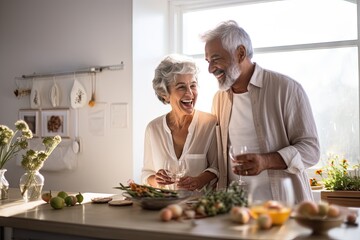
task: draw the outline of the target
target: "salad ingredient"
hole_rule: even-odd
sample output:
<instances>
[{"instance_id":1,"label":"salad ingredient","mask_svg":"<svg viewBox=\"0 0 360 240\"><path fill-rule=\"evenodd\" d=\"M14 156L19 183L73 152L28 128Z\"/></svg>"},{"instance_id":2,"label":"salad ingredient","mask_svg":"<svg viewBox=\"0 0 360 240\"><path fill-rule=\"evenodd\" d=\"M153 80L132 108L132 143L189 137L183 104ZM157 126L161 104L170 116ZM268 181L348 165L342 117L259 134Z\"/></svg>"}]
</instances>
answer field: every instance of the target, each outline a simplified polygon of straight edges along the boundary
<instances>
[{"instance_id":1,"label":"salad ingredient","mask_svg":"<svg viewBox=\"0 0 360 240\"><path fill-rule=\"evenodd\" d=\"M248 209L245 207L233 206L230 211L230 216L232 221L242 224L245 224L249 222L250 218L249 209Z\"/></svg>"},{"instance_id":2,"label":"salad ingredient","mask_svg":"<svg viewBox=\"0 0 360 240\"><path fill-rule=\"evenodd\" d=\"M319 211L318 205L314 202L305 200L300 203L297 209L297 213L301 216L306 217L310 217L318 215Z\"/></svg>"},{"instance_id":3,"label":"salad ingredient","mask_svg":"<svg viewBox=\"0 0 360 240\"><path fill-rule=\"evenodd\" d=\"M161 220L165 222L170 221L173 217L171 209L167 208L165 208L160 211L160 216Z\"/></svg>"},{"instance_id":4,"label":"salad ingredient","mask_svg":"<svg viewBox=\"0 0 360 240\"><path fill-rule=\"evenodd\" d=\"M198 202L193 206L193 210L197 213L204 216L214 216L218 214L228 213L233 206L247 206L248 202L247 201L247 192L243 189L235 182L232 182L226 190L219 190L217 191L213 190L206 192L203 196L199 198Z\"/></svg>"},{"instance_id":5,"label":"salad ingredient","mask_svg":"<svg viewBox=\"0 0 360 240\"><path fill-rule=\"evenodd\" d=\"M270 216L268 214L264 213L262 215L261 213L257 219L257 224L260 229L267 229L271 228L272 224L272 220Z\"/></svg>"},{"instance_id":6,"label":"salad ingredient","mask_svg":"<svg viewBox=\"0 0 360 240\"><path fill-rule=\"evenodd\" d=\"M340 210L338 206L334 205L329 205L329 207L328 211L327 216L331 218L335 218L339 216L340 216Z\"/></svg>"},{"instance_id":7,"label":"salad ingredient","mask_svg":"<svg viewBox=\"0 0 360 240\"><path fill-rule=\"evenodd\" d=\"M76 197L78 203L81 204L82 203L84 199L83 195L79 192L75 197Z\"/></svg>"},{"instance_id":8,"label":"salad ingredient","mask_svg":"<svg viewBox=\"0 0 360 240\"><path fill-rule=\"evenodd\" d=\"M124 186L124 185L120 183L120 187L114 187L117 189L123 190L127 192L130 196L135 197L144 197L161 198L161 197L168 198L172 198L170 197L176 198L178 197L178 193L176 191L172 190L157 188L152 187L150 186L137 184L133 182L128 185L130 186Z\"/></svg>"},{"instance_id":9,"label":"salad ingredient","mask_svg":"<svg viewBox=\"0 0 360 240\"><path fill-rule=\"evenodd\" d=\"M66 196L64 200L66 205L67 206L74 206L77 202L77 198L74 196L67 196L67 198Z\"/></svg>"},{"instance_id":10,"label":"salad ingredient","mask_svg":"<svg viewBox=\"0 0 360 240\"><path fill-rule=\"evenodd\" d=\"M51 198L50 203L51 207L55 209L62 209L64 207L65 203L64 199L60 197L56 196L56 197Z\"/></svg>"},{"instance_id":11,"label":"salad ingredient","mask_svg":"<svg viewBox=\"0 0 360 240\"><path fill-rule=\"evenodd\" d=\"M166 207L166 208L170 210L172 213L172 218L176 219L182 216L183 212L183 210L181 206L177 204L171 204Z\"/></svg>"},{"instance_id":12,"label":"salad ingredient","mask_svg":"<svg viewBox=\"0 0 360 240\"><path fill-rule=\"evenodd\" d=\"M357 215L355 213L351 212L352 213L348 213L346 218L346 222L349 224L354 224L356 223Z\"/></svg>"},{"instance_id":13,"label":"salad ingredient","mask_svg":"<svg viewBox=\"0 0 360 240\"><path fill-rule=\"evenodd\" d=\"M43 200L47 203L49 203L51 198L52 198L51 191L47 193L43 193L41 197L42 199Z\"/></svg>"},{"instance_id":14,"label":"salad ingredient","mask_svg":"<svg viewBox=\"0 0 360 240\"><path fill-rule=\"evenodd\" d=\"M318 215L322 217L323 217L327 216L329 209L329 203L327 202L322 201L318 203L318 210L319 208Z\"/></svg>"},{"instance_id":15,"label":"salad ingredient","mask_svg":"<svg viewBox=\"0 0 360 240\"><path fill-rule=\"evenodd\" d=\"M65 199L68 195L65 191L61 191L59 192L58 192L57 196L62 198Z\"/></svg>"}]
</instances>

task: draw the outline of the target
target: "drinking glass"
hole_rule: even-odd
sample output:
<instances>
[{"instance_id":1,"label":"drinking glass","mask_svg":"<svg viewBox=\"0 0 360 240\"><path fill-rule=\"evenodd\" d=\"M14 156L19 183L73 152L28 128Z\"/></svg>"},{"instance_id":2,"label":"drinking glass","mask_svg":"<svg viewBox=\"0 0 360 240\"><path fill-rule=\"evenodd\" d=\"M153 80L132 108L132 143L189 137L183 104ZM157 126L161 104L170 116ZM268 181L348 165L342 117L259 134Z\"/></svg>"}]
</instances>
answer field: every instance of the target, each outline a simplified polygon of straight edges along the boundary
<instances>
[{"instance_id":1,"label":"drinking glass","mask_svg":"<svg viewBox=\"0 0 360 240\"><path fill-rule=\"evenodd\" d=\"M268 213L272 219L274 225L280 225L284 223L289 217L293 207L295 203L295 196L292 182L291 178L287 177L277 178L269 177L269 179L265 179L261 177L259 178L254 178L250 181L249 185L248 204L253 212L257 215L264 213ZM277 190L274 192L277 192L279 196L274 202L275 198L272 194L271 188L275 188L271 184L277 185Z\"/></svg>"},{"instance_id":2,"label":"drinking glass","mask_svg":"<svg viewBox=\"0 0 360 240\"><path fill-rule=\"evenodd\" d=\"M170 178L173 180L174 184L173 188L175 189L175 187L180 178L184 176L187 170L187 166L186 162L184 158L178 160L176 159L167 159L164 164L164 169Z\"/></svg>"},{"instance_id":3,"label":"drinking glass","mask_svg":"<svg viewBox=\"0 0 360 240\"><path fill-rule=\"evenodd\" d=\"M230 159L232 162L233 166L239 166L241 169L241 165L243 164L237 164L235 161L236 156L239 155L245 154L247 151L247 146L243 145L239 145L241 146L234 148L231 144L229 147L229 155ZM237 180L239 186L247 185L246 184L246 182L241 179L241 174L239 174L238 182Z\"/></svg>"}]
</instances>

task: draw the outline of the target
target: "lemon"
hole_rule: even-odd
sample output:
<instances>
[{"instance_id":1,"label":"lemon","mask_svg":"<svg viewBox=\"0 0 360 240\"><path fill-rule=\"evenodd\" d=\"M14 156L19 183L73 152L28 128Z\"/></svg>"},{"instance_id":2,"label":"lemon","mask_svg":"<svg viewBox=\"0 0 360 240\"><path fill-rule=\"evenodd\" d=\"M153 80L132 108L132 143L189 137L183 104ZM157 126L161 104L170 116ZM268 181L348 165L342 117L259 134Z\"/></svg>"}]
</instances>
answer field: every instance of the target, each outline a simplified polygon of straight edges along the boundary
<instances>
[{"instance_id":1,"label":"lemon","mask_svg":"<svg viewBox=\"0 0 360 240\"><path fill-rule=\"evenodd\" d=\"M50 199L50 204L52 208L57 209L62 209L64 207L65 203L64 199L60 197L57 196Z\"/></svg>"},{"instance_id":2,"label":"lemon","mask_svg":"<svg viewBox=\"0 0 360 240\"><path fill-rule=\"evenodd\" d=\"M61 191L59 192L58 192L57 196L62 198L65 199L68 195L65 191Z\"/></svg>"}]
</instances>

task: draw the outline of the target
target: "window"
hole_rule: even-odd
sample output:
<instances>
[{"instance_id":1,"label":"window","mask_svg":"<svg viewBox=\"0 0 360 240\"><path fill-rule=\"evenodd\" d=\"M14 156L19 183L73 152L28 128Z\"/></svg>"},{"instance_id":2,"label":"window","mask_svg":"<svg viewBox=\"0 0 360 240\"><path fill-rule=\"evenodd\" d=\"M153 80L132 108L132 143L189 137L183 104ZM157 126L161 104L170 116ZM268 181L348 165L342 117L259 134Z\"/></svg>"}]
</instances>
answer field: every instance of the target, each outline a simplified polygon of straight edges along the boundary
<instances>
[{"instance_id":1,"label":"window","mask_svg":"<svg viewBox=\"0 0 360 240\"><path fill-rule=\"evenodd\" d=\"M210 112L213 94L218 90L217 82L214 77L207 72L207 64L204 59L204 45L197 36L202 33L214 27L221 21L232 19L238 22L249 34L253 42L254 52L253 61L265 68L280 72L290 76L302 84L308 94L312 107L319 134L321 151L321 161L326 160L329 153L338 154L345 157L353 164L357 164L359 159L359 59L357 6L356 1L334 0L298 0L276 1L229 1L201 1L172 1L175 22L174 43L173 50L196 58L201 71L199 78L199 96L196 108Z\"/></svg>"}]
</instances>

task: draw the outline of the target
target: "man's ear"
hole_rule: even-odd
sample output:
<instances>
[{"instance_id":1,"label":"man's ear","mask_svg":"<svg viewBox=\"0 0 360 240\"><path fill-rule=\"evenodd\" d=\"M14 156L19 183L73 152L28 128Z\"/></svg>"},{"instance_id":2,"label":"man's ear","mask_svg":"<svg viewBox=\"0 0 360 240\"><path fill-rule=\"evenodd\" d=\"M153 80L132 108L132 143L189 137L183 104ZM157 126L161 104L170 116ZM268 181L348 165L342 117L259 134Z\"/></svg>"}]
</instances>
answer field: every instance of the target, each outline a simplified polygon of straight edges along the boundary
<instances>
[{"instance_id":1,"label":"man's ear","mask_svg":"<svg viewBox=\"0 0 360 240\"><path fill-rule=\"evenodd\" d=\"M239 64L245 59L246 55L246 50L244 46L245 45L241 45L237 47L236 51L237 63L239 63Z\"/></svg>"}]
</instances>

